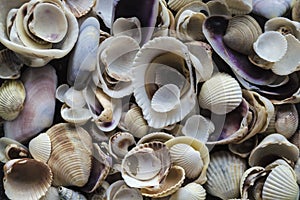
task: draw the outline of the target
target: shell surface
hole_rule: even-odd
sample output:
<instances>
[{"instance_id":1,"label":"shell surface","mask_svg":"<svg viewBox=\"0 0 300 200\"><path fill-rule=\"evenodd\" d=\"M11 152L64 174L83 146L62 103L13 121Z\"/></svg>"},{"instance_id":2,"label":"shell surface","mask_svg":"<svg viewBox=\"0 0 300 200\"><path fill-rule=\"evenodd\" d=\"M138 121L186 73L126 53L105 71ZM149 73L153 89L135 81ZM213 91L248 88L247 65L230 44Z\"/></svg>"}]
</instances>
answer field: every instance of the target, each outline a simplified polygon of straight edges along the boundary
<instances>
[{"instance_id":1,"label":"shell surface","mask_svg":"<svg viewBox=\"0 0 300 200\"><path fill-rule=\"evenodd\" d=\"M51 143L49 135L45 133L41 133L30 141L29 144L29 149L30 153L34 159L38 160L42 162L47 163L50 157L51 153Z\"/></svg>"},{"instance_id":2,"label":"shell surface","mask_svg":"<svg viewBox=\"0 0 300 200\"><path fill-rule=\"evenodd\" d=\"M292 0L253 0L253 9L252 11L257 14L269 19L272 18L282 16L291 6Z\"/></svg>"},{"instance_id":3,"label":"shell surface","mask_svg":"<svg viewBox=\"0 0 300 200\"><path fill-rule=\"evenodd\" d=\"M190 183L185 186L181 188L175 193L171 195L170 200L175 200L188 199L186 198L193 200L205 200L206 198L206 192L202 185L195 183Z\"/></svg>"}]
</instances>

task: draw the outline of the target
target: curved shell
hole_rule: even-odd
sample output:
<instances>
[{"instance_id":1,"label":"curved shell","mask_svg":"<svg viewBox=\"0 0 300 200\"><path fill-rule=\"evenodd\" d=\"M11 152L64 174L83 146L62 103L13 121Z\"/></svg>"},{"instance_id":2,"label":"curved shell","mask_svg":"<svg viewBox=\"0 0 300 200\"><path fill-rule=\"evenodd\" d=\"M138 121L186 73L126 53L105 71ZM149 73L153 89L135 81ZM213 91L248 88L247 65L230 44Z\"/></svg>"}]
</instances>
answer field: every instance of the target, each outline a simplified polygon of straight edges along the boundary
<instances>
[{"instance_id":1,"label":"curved shell","mask_svg":"<svg viewBox=\"0 0 300 200\"><path fill-rule=\"evenodd\" d=\"M292 0L253 0L253 7L252 12L259 15L264 17L268 19L281 16L287 12L290 8L291 6Z\"/></svg>"},{"instance_id":2,"label":"curved shell","mask_svg":"<svg viewBox=\"0 0 300 200\"><path fill-rule=\"evenodd\" d=\"M195 183L192 182L183 187L178 189L175 193L171 195L170 200L180 200L184 199L197 200L205 200L206 198L206 191L203 187L202 185Z\"/></svg>"},{"instance_id":3,"label":"curved shell","mask_svg":"<svg viewBox=\"0 0 300 200\"><path fill-rule=\"evenodd\" d=\"M8 49L4 49L0 51L0 78L3 79L17 79L19 78L21 73L20 71L23 66L23 64L13 51L12 51Z\"/></svg>"},{"instance_id":4,"label":"curved shell","mask_svg":"<svg viewBox=\"0 0 300 200\"><path fill-rule=\"evenodd\" d=\"M276 108L276 113L275 126L276 132L281 134L285 136L286 138L290 138L296 131L298 127L299 119L299 115L295 105L293 104L286 104L282 105L278 105Z\"/></svg>"},{"instance_id":5,"label":"curved shell","mask_svg":"<svg viewBox=\"0 0 300 200\"><path fill-rule=\"evenodd\" d=\"M141 138L140 139L137 144L139 145L139 144L155 141L159 141L164 143L169 140L173 138L174 138L174 136L170 134L163 132L153 132L151 133L150 133L146 135Z\"/></svg>"},{"instance_id":6,"label":"curved shell","mask_svg":"<svg viewBox=\"0 0 300 200\"><path fill-rule=\"evenodd\" d=\"M153 186L158 186L163 179L165 178L168 173L171 164L169 151L165 144L158 142L151 142L147 143L141 144L132 149L127 153L122 161L122 171L121 169L122 176L127 185L131 187L141 188Z\"/></svg>"},{"instance_id":7,"label":"curved shell","mask_svg":"<svg viewBox=\"0 0 300 200\"><path fill-rule=\"evenodd\" d=\"M210 13L210 15L208 16L218 15L231 16L232 15L229 10L229 8L225 0L215 0L213 1L209 1L205 4L208 6Z\"/></svg>"},{"instance_id":8,"label":"curved shell","mask_svg":"<svg viewBox=\"0 0 300 200\"><path fill-rule=\"evenodd\" d=\"M71 123L78 125L84 125L92 116L90 112L87 108L70 108L65 104L63 104L61 108L61 116L66 122Z\"/></svg>"},{"instance_id":9,"label":"curved shell","mask_svg":"<svg viewBox=\"0 0 300 200\"><path fill-rule=\"evenodd\" d=\"M13 80L9 80L11 81L6 81L1 85L0 90L0 117L1 117L5 120L13 120L18 117L19 113L23 110L26 94L24 86L22 82L21 81Z\"/></svg>"},{"instance_id":10,"label":"curved shell","mask_svg":"<svg viewBox=\"0 0 300 200\"><path fill-rule=\"evenodd\" d=\"M249 156L251 152L258 144L258 137L255 136L248 139L241 143L237 144L232 143L228 144L228 147L231 152L243 158L245 158Z\"/></svg>"},{"instance_id":11,"label":"curved shell","mask_svg":"<svg viewBox=\"0 0 300 200\"><path fill-rule=\"evenodd\" d=\"M198 176L194 182L201 184L204 184L206 181L207 180L206 171L208 167L210 161L209 154L208 150L204 143L203 143L198 140L191 137L185 136L178 136L180 137L176 137L165 142L166 146L170 149L176 145L180 144L181 145L188 145L196 151L198 151L200 154L202 160L203 166L199 176ZM184 156L185 156L185 152L182 152Z\"/></svg>"},{"instance_id":12,"label":"curved shell","mask_svg":"<svg viewBox=\"0 0 300 200\"><path fill-rule=\"evenodd\" d=\"M1 137L0 140L0 162L6 163L7 162L10 160L20 158L28 158L29 156L29 152L27 147L20 143L16 141L6 137Z\"/></svg>"},{"instance_id":13,"label":"curved shell","mask_svg":"<svg viewBox=\"0 0 300 200\"><path fill-rule=\"evenodd\" d=\"M252 10L252 0L225 0L226 3L228 7L231 14L236 15L242 15L249 14Z\"/></svg>"},{"instance_id":14,"label":"curved shell","mask_svg":"<svg viewBox=\"0 0 300 200\"><path fill-rule=\"evenodd\" d=\"M292 11L292 20L295 21L300 22L300 2L299 0L295 0L294 2L293 0Z\"/></svg>"},{"instance_id":15,"label":"curved shell","mask_svg":"<svg viewBox=\"0 0 300 200\"><path fill-rule=\"evenodd\" d=\"M269 135L262 140L257 147L254 148L251 153L249 157L249 165L252 166L265 166L277 158L283 158L296 162L299 156L299 150L296 146L291 143L283 136L277 133L276 133ZM276 148L276 151L274 151L274 148Z\"/></svg>"},{"instance_id":16,"label":"curved shell","mask_svg":"<svg viewBox=\"0 0 300 200\"><path fill-rule=\"evenodd\" d=\"M81 1L73 0L64 0L65 4L70 10L74 15L77 18L79 18L87 14L92 8L95 4L96 0L85 0Z\"/></svg>"},{"instance_id":17,"label":"curved shell","mask_svg":"<svg viewBox=\"0 0 300 200\"><path fill-rule=\"evenodd\" d=\"M123 17L115 20L112 26L112 32L114 36L126 35L136 40L138 44L139 43L140 43L142 38L141 25L139 19L135 17L127 18L123 18Z\"/></svg>"},{"instance_id":18,"label":"curved shell","mask_svg":"<svg viewBox=\"0 0 300 200\"><path fill-rule=\"evenodd\" d=\"M262 194L262 198L265 200L271 200L276 199L280 200L289 199L299 199L299 186L297 185L297 181L295 177L295 174L292 168L288 166L284 165L280 165L276 167L272 169L272 170L268 176L263 186Z\"/></svg>"},{"instance_id":19,"label":"curved shell","mask_svg":"<svg viewBox=\"0 0 300 200\"><path fill-rule=\"evenodd\" d=\"M140 191L138 189L134 188L129 188L125 183L123 180L118 180L110 185L106 191L107 200L122 199L130 199L139 200L143 200L143 198Z\"/></svg>"},{"instance_id":20,"label":"curved shell","mask_svg":"<svg viewBox=\"0 0 300 200\"><path fill-rule=\"evenodd\" d=\"M295 36L296 38L300 38L300 32L298 27L300 26L299 22L293 21L288 18L282 17L277 17L270 19L265 23L264 28L265 31L277 31L284 35L291 34Z\"/></svg>"},{"instance_id":21,"label":"curved shell","mask_svg":"<svg viewBox=\"0 0 300 200\"><path fill-rule=\"evenodd\" d=\"M30 153L34 159L38 160L42 162L47 163L50 157L51 153L51 143L49 135L45 133L41 133L30 141L29 144L29 149Z\"/></svg>"},{"instance_id":22,"label":"curved shell","mask_svg":"<svg viewBox=\"0 0 300 200\"><path fill-rule=\"evenodd\" d=\"M48 163L53 173L53 185L70 186L72 185L80 187L84 186L87 182L90 174L92 161L91 162L92 150L92 139L88 133L82 127L78 126L74 126L70 124L65 123L61 123L53 126L45 132L49 135L51 141L52 151Z\"/></svg>"},{"instance_id":23,"label":"curved shell","mask_svg":"<svg viewBox=\"0 0 300 200\"><path fill-rule=\"evenodd\" d=\"M213 113L220 114L224 114L228 113L238 107L242 101L242 93L241 88L236 80L229 75L224 73L218 73L211 77L209 80L205 81L200 90L198 98L200 107L211 110Z\"/></svg>"},{"instance_id":24,"label":"curved shell","mask_svg":"<svg viewBox=\"0 0 300 200\"><path fill-rule=\"evenodd\" d=\"M230 19L227 27L226 32L223 37L223 40L226 45L232 49L246 55L250 55L253 51L253 44L262 33L262 29L258 23L254 18L249 15L243 15L239 16L236 16Z\"/></svg>"},{"instance_id":25,"label":"curved shell","mask_svg":"<svg viewBox=\"0 0 300 200\"><path fill-rule=\"evenodd\" d=\"M72 199L81 200L86 200L86 197L78 192L75 191L65 187L61 186L59 186L58 189L59 196L61 200L74 200Z\"/></svg>"},{"instance_id":26,"label":"curved shell","mask_svg":"<svg viewBox=\"0 0 300 200\"><path fill-rule=\"evenodd\" d=\"M117 132L110 137L108 145L110 154L114 156L115 158L119 159L123 159L124 157L128 152L128 148L131 146L136 144L135 140L132 134L125 132Z\"/></svg>"},{"instance_id":27,"label":"curved shell","mask_svg":"<svg viewBox=\"0 0 300 200\"><path fill-rule=\"evenodd\" d=\"M33 200L38 199L45 195L48 189L50 188L52 180L52 176L51 169L46 164L36 160L32 159L15 159L10 161L5 164L3 169L4 173L3 185L5 190L5 194L11 199L18 199ZM21 179L18 177L22 177ZM23 183L26 182L26 184Z\"/></svg>"},{"instance_id":28,"label":"curved shell","mask_svg":"<svg viewBox=\"0 0 300 200\"><path fill-rule=\"evenodd\" d=\"M179 11L181 8L190 3L193 2L198 1L196 0L172 0L168 1L168 6L174 11Z\"/></svg>"},{"instance_id":29,"label":"curved shell","mask_svg":"<svg viewBox=\"0 0 300 200\"><path fill-rule=\"evenodd\" d=\"M225 200L227 199L239 197L239 187L241 178L243 174L246 169L246 161L243 159L235 155L225 151L216 152L211 154L210 163L207 170L207 181L205 185L206 191L210 194L218 197Z\"/></svg>"}]
</instances>

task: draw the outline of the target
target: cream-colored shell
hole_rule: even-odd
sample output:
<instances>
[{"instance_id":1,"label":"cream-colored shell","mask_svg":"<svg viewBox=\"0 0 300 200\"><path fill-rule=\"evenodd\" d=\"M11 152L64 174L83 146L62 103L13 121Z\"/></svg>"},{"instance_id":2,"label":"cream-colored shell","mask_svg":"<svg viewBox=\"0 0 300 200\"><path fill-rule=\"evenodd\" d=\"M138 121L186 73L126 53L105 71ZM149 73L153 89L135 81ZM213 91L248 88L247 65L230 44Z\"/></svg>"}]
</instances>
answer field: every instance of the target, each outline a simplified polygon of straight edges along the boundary
<instances>
[{"instance_id":1,"label":"cream-colored shell","mask_svg":"<svg viewBox=\"0 0 300 200\"><path fill-rule=\"evenodd\" d=\"M133 135L127 132L117 132L110 137L108 145L110 154L116 158L117 159L123 159L124 157L128 152L129 145L130 146L135 145L136 143Z\"/></svg>"},{"instance_id":2,"label":"cream-colored shell","mask_svg":"<svg viewBox=\"0 0 300 200\"><path fill-rule=\"evenodd\" d=\"M233 110L241 104L242 100L242 93L241 88L236 80L229 75L225 73L217 73L208 80L204 82L202 86L198 97L199 103L202 108L208 109L214 113L219 114L225 114Z\"/></svg>"},{"instance_id":3,"label":"cream-colored shell","mask_svg":"<svg viewBox=\"0 0 300 200\"><path fill-rule=\"evenodd\" d=\"M144 136L139 140L137 144L139 145L139 144L155 141L159 141L164 143L169 140L173 138L174 138L174 136L168 133L164 132L154 132L150 133Z\"/></svg>"},{"instance_id":4,"label":"cream-colored shell","mask_svg":"<svg viewBox=\"0 0 300 200\"><path fill-rule=\"evenodd\" d=\"M78 125L83 125L87 122L92 118L92 116L90 112L87 108L73 107L69 107L65 104L63 104L60 112L61 116L66 122Z\"/></svg>"},{"instance_id":5,"label":"cream-colored shell","mask_svg":"<svg viewBox=\"0 0 300 200\"><path fill-rule=\"evenodd\" d=\"M270 19L265 23L264 28L265 31L277 31L284 35L291 34L295 36L296 38L300 38L300 32L299 27L300 23L295 21L290 20L289 18L281 17L277 17Z\"/></svg>"},{"instance_id":6,"label":"cream-colored shell","mask_svg":"<svg viewBox=\"0 0 300 200\"><path fill-rule=\"evenodd\" d=\"M170 200L181 200L185 199L194 200L205 200L206 198L206 191L203 187L202 185L192 182L181 188L175 193L171 195Z\"/></svg>"},{"instance_id":7,"label":"cream-colored shell","mask_svg":"<svg viewBox=\"0 0 300 200\"><path fill-rule=\"evenodd\" d=\"M65 5L67 6L76 18L79 18L87 14L92 8L95 5L96 1L97 0L83 0L79 1L75 0L64 0Z\"/></svg>"},{"instance_id":8,"label":"cream-colored shell","mask_svg":"<svg viewBox=\"0 0 300 200\"><path fill-rule=\"evenodd\" d=\"M29 144L29 149L30 153L34 159L38 160L42 162L47 163L50 157L51 153L51 143L49 135L45 133L41 133L30 141Z\"/></svg>"},{"instance_id":9,"label":"cream-colored shell","mask_svg":"<svg viewBox=\"0 0 300 200\"><path fill-rule=\"evenodd\" d=\"M42 162L32 159L15 159L6 163L3 168L4 172L3 187L4 185L5 194L11 199L15 199L34 200L38 199L45 195L48 189L50 188L52 180L52 175L51 170L48 165ZM18 177L22 177L21 179Z\"/></svg>"},{"instance_id":10,"label":"cream-colored shell","mask_svg":"<svg viewBox=\"0 0 300 200\"><path fill-rule=\"evenodd\" d=\"M130 199L139 200L143 200L143 198L141 192L136 188L129 188L123 180L119 180L113 183L107 188L106 193L107 200L122 199Z\"/></svg>"},{"instance_id":11,"label":"cream-colored shell","mask_svg":"<svg viewBox=\"0 0 300 200\"><path fill-rule=\"evenodd\" d=\"M5 120L14 120L19 114L23 109L23 107L25 100L26 94L24 86L22 82L18 80L8 80L10 81L6 81L1 85L0 90L0 117L1 117Z\"/></svg>"},{"instance_id":12,"label":"cream-colored shell","mask_svg":"<svg viewBox=\"0 0 300 200\"><path fill-rule=\"evenodd\" d=\"M4 49L0 51L0 78L3 79L17 79L20 77L21 73L20 71L23 66L23 64L13 51L11 51L8 49Z\"/></svg>"}]
</instances>

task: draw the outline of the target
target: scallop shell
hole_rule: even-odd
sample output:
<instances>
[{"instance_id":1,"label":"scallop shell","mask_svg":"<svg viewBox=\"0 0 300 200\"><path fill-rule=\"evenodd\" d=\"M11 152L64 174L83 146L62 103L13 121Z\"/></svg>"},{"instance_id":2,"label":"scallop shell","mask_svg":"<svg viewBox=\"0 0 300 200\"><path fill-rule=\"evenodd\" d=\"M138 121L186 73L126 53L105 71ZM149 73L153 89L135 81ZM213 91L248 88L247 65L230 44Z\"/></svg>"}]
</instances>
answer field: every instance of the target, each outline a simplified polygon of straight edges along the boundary
<instances>
[{"instance_id":1,"label":"scallop shell","mask_svg":"<svg viewBox=\"0 0 300 200\"><path fill-rule=\"evenodd\" d=\"M50 188L52 180L52 176L51 169L46 164L36 160L32 159L15 159L6 163L3 168L4 172L3 185L5 190L5 194L11 199L18 199L35 200L40 198L45 195L48 189ZM21 179L18 177L22 177ZM26 184L23 183L26 182Z\"/></svg>"},{"instance_id":2,"label":"scallop shell","mask_svg":"<svg viewBox=\"0 0 300 200\"><path fill-rule=\"evenodd\" d=\"M253 0L253 7L252 12L256 14L264 17L268 19L281 16L287 12L290 8L291 6L292 0Z\"/></svg>"},{"instance_id":3,"label":"scallop shell","mask_svg":"<svg viewBox=\"0 0 300 200\"><path fill-rule=\"evenodd\" d=\"M280 200L289 199L299 199L299 186L297 185L297 181L295 178L295 174L292 168L288 166L282 165L280 165L276 167L272 169L272 170L268 176L264 184L262 192L262 198L265 200L271 200L276 199Z\"/></svg>"},{"instance_id":4,"label":"scallop shell","mask_svg":"<svg viewBox=\"0 0 300 200\"><path fill-rule=\"evenodd\" d=\"M225 200L232 198L236 198L239 197L239 187L242 176L246 169L246 161L243 159L235 155L225 151L215 152L215 153L211 154L210 162L207 171L207 181L204 187L206 188L207 193Z\"/></svg>"},{"instance_id":5,"label":"scallop shell","mask_svg":"<svg viewBox=\"0 0 300 200\"><path fill-rule=\"evenodd\" d=\"M59 186L58 189L59 196L61 200L75 200L73 199L80 200L87 200L85 196L81 194L80 193L65 187L61 186Z\"/></svg>"},{"instance_id":6,"label":"scallop shell","mask_svg":"<svg viewBox=\"0 0 300 200\"><path fill-rule=\"evenodd\" d=\"M0 78L3 79L18 79L20 76L20 71L23 66L23 64L13 51L12 51L8 49L4 49L0 51Z\"/></svg>"},{"instance_id":7,"label":"scallop shell","mask_svg":"<svg viewBox=\"0 0 300 200\"><path fill-rule=\"evenodd\" d=\"M41 133L30 141L29 144L29 149L30 153L34 159L38 160L42 162L47 163L50 157L51 153L51 143L49 135L45 133Z\"/></svg>"},{"instance_id":8,"label":"scallop shell","mask_svg":"<svg viewBox=\"0 0 300 200\"><path fill-rule=\"evenodd\" d=\"M209 80L205 81L200 90L198 98L200 107L211 110L213 113L220 114L224 114L228 113L233 110L241 104L242 98L242 93L241 88L236 80L229 75L224 73L218 73L211 77Z\"/></svg>"},{"instance_id":9,"label":"scallop shell","mask_svg":"<svg viewBox=\"0 0 300 200\"><path fill-rule=\"evenodd\" d=\"M285 136L286 138L290 138L296 131L298 127L299 119L299 115L297 111L296 106L293 104L283 104L285 105L281 105L277 106L276 116L275 125L276 132L281 134Z\"/></svg>"},{"instance_id":10,"label":"scallop shell","mask_svg":"<svg viewBox=\"0 0 300 200\"><path fill-rule=\"evenodd\" d=\"M65 4L70 10L76 18L79 18L87 14L92 8L95 4L96 0L86 0L82 1L74 0L64 0Z\"/></svg>"},{"instance_id":11,"label":"scallop shell","mask_svg":"<svg viewBox=\"0 0 300 200\"><path fill-rule=\"evenodd\" d=\"M254 148L251 153L249 157L249 165L252 166L265 166L275 159L278 158L284 158L294 162L296 162L299 156L299 150L296 146L291 143L283 136L277 133L276 133L269 135L262 140L257 147Z\"/></svg>"},{"instance_id":12,"label":"scallop shell","mask_svg":"<svg viewBox=\"0 0 300 200\"><path fill-rule=\"evenodd\" d=\"M278 61L283 58L287 51L288 47L288 43L285 37L280 33L276 31L267 31L260 35L257 39L253 44L253 48L257 55L261 57L263 59L270 62L274 62ZM270 46L272 46L272 51L270 51Z\"/></svg>"},{"instance_id":13,"label":"scallop shell","mask_svg":"<svg viewBox=\"0 0 300 200\"><path fill-rule=\"evenodd\" d=\"M206 191L203 187L202 185L195 183L192 182L181 188L175 193L171 195L170 200L180 200L184 199L197 200L205 200L206 198Z\"/></svg>"},{"instance_id":14,"label":"scallop shell","mask_svg":"<svg viewBox=\"0 0 300 200\"><path fill-rule=\"evenodd\" d=\"M17 118L19 114L23 109L26 95L25 89L23 84L21 81L13 80L9 80L11 81L6 81L1 85L0 90L0 117L1 117L5 120L13 120Z\"/></svg>"},{"instance_id":15,"label":"scallop shell","mask_svg":"<svg viewBox=\"0 0 300 200\"><path fill-rule=\"evenodd\" d=\"M228 7L230 12L234 15L242 15L249 14L252 10L252 0L225 0L226 3Z\"/></svg>"},{"instance_id":16,"label":"scallop shell","mask_svg":"<svg viewBox=\"0 0 300 200\"><path fill-rule=\"evenodd\" d=\"M198 151L200 154L202 161L203 164L202 169L199 176L198 176L194 182L201 184L203 184L205 183L207 179L206 175L206 171L210 161L209 157L209 153L207 148L204 143L200 142L200 141L195 139L191 137L185 136L180 136L169 140L166 143L165 141L166 146L170 149L176 145L180 144L179 145L181 146L177 146L177 147L189 145L190 147L194 149L194 151ZM185 152L182 152L182 155L185 156ZM185 157L184 157L183 159L189 159ZM196 154L195 152L192 153ZM173 159L172 156L171 159Z\"/></svg>"},{"instance_id":17,"label":"scallop shell","mask_svg":"<svg viewBox=\"0 0 300 200\"><path fill-rule=\"evenodd\" d=\"M260 26L256 20L252 17L248 15L243 15L239 16L236 16L230 19L227 27L226 32L223 37L223 40L226 45L232 49L238 52L246 55L250 55L253 51L253 44L262 33L262 30Z\"/></svg>"},{"instance_id":18,"label":"scallop shell","mask_svg":"<svg viewBox=\"0 0 300 200\"><path fill-rule=\"evenodd\" d=\"M168 173L171 164L169 151L167 147L163 143L159 142L151 142L149 143L141 144L132 149L127 153L122 161L122 171L121 169L122 176L127 185L131 187L141 188L154 186L158 186L163 179L165 178Z\"/></svg>"},{"instance_id":19,"label":"scallop shell","mask_svg":"<svg viewBox=\"0 0 300 200\"><path fill-rule=\"evenodd\" d=\"M48 163L53 173L53 185L70 186L72 185L80 187L84 186L87 182L90 174L92 161L91 157L92 155L92 139L88 133L82 127L78 126L74 126L70 124L65 123L61 123L53 126L45 132L49 135L51 141L52 151Z\"/></svg>"},{"instance_id":20,"label":"scallop shell","mask_svg":"<svg viewBox=\"0 0 300 200\"><path fill-rule=\"evenodd\" d=\"M16 141L6 137L1 137L0 140L0 161L4 163L8 162L10 160L20 158L25 158L29 157L29 152L27 148L27 147Z\"/></svg>"}]
</instances>

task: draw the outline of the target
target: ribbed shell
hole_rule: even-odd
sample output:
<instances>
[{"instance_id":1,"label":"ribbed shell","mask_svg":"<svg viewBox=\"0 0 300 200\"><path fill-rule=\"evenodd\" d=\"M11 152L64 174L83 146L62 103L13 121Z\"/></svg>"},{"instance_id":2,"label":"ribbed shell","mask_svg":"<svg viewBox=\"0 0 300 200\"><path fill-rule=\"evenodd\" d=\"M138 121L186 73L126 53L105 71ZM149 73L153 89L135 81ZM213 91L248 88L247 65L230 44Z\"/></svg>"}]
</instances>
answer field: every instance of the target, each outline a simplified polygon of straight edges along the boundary
<instances>
[{"instance_id":1,"label":"ribbed shell","mask_svg":"<svg viewBox=\"0 0 300 200\"><path fill-rule=\"evenodd\" d=\"M290 9L292 0L253 0L253 7L252 12L256 14L264 17L268 19L281 16L289 9Z\"/></svg>"},{"instance_id":2,"label":"ribbed shell","mask_svg":"<svg viewBox=\"0 0 300 200\"><path fill-rule=\"evenodd\" d=\"M50 158L51 152L51 144L50 137L45 133L41 133L30 141L29 144L29 149L30 153L34 159L38 160L42 162L47 163L48 159Z\"/></svg>"},{"instance_id":3,"label":"ribbed shell","mask_svg":"<svg viewBox=\"0 0 300 200\"><path fill-rule=\"evenodd\" d=\"M257 21L252 17L248 15L243 15L239 16L236 16L229 20L229 23L227 27L225 35L223 36L223 40L226 45L232 49L240 53L248 55L252 53L253 51L253 43L256 41L260 34L262 34L262 30Z\"/></svg>"},{"instance_id":4,"label":"ribbed shell","mask_svg":"<svg viewBox=\"0 0 300 200\"><path fill-rule=\"evenodd\" d=\"M58 192L61 200L86 200L86 197L78 192L62 186L58 187Z\"/></svg>"},{"instance_id":5,"label":"ribbed shell","mask_svg":"<svg viewBox=\"0 0 300 200\"><path fill-rule=\"evenodd\" d=\"M81 187L85 185L88 180L90 173L91 166L92 146L92 139L88 133L88 132L79 126L73 126L70 124L65 123L61 123L53 126L45 132L49 135L51 142L52 148L52 152L50 157L48 163L53 173L53 185L72 186L70 185Z\"/></svg>"},{"instance_id":6,"label":"ribbed shell","mask_svg":"<svg viewBox=\"0 0 300 200\"><path fill-rule=\"evenodd\" d=\"M295 105L293 104L285 104L283 105L279 105L277 108L275 126L276 132L277 132L283 135L287 138L290 138L296 131L298 127L299 121L299 115Z\"/></svg>"},{"instance_id":7,"label":"ribbed shell","mask_svg":"<svg viewBox=\"0 0 300 200\"><path fill-rule=\"evenodd\" d=\"M241 178L243 174L246 169L246 161L243 159L235 155L225 151L221 151L212 154L210 162L207 171L207 181L205 185L206 191L210 194L218 197L225 200L232 198L236 198L239 197L239 187Z\"/></svg>"},{"instance_id":8,"label":"ribbed shell","mask_svg":"<svg viewBox=\"0 0 300 200\"><path fill-rule=\"evenodd\" d=\"M206 191L202 186L202 185L195 183L192 182L181 188L178 191L172 195L171 194L170 200L182 200L186 199L193 200L205 200L206 198Z\"/></svg>"},{"instance_id":9,"label":"ribbed shell","mask_svg":"<svg viewBox=\"0 0 300 200\"><path fill-rule=\"evenodd\" d=\"M252 10L252 0L225 0L225 1L228 6L231 13L231 14L238 15L244 15L250 13Z\"/></svg>"},{"instance_id":10,"label":"ribbed shell","mask_svg":"<svg viewBox=\"0 0 300 200\"><path fill-rule=\"evenodd\" d=\"M264 184L262 192L262 199L265 200L288 200L286 199L294 200L298 200L299 198L299 186L297 185L297 181L295 177L295 172L294 174L293 169L288 166L283 165L279 165L273 169L272 170L268 176Z\"/></svg>"},{"instance_id":11,"label":"ribbed shell","mask_svg":"<svg viewBox=\"0 0 300 200\"><path fill-rule=\"evenodd\" d=\"M242 98L242 93L241 88L236 80L229 75L224 73L218 73L205 82L204 83L201 88L200 93L198 97L199 103L202 108L208 109L214 113L219 114L224 114L228 113L233 110L241 104Z\"/></svg>"},{"instance_id":12,"label":"ribbed shell","mask_svg":"<svg viewBox=\"0 0 300 200\"><path fill-rule=\"evenodd\" d=\"M96 1L94 0L80 0L82 1L74 0L64 0L65 3L70 10L74 15L77 19L78 18L87 14L92 8L95 4Z\"/></svg>"},{"instance_id":13,"label":"ribbed shell","mask_svg":"<svg viewBox=\"0 0 300 200\"><path fill-rule=\"evenodd\" d=\"M16 118L23 109L23 107L26 95L24 86L22 82L21 81L13 80L8 80L10 81L6 81L1 85L0 90L0 117L1 117L5 120L12 120Z\"/></svg>"},{"instance_id":14,"label":"ribbed shell","mask_svg":"<svg viewBox=\"0 0 300 200\"><path fill-rule=\"evenodd\" d=\"M134 106L125 114L124 121L126 127L129 132L133 135L138 138L140 138L144 136L148 133L149 128L147 122L143 117L142 111L141 111L140 107L136 106Z\"/></svg>"},{"instance_id":15,"label":"ribbed shell","mask_svg":"<svg viewBox=\"0 0 300 200\"><path fill-rule=\"evenodd\" d=\"M169 0L168 2L168 6L174 11L178 11L183 7L188 4L192 2L199 1L197 0Z\"/></svg>"}]
</instances>

